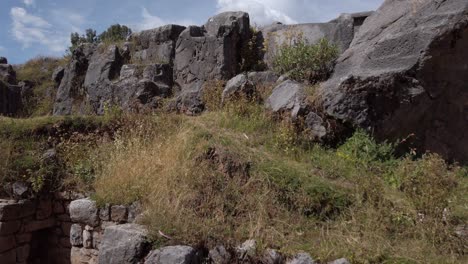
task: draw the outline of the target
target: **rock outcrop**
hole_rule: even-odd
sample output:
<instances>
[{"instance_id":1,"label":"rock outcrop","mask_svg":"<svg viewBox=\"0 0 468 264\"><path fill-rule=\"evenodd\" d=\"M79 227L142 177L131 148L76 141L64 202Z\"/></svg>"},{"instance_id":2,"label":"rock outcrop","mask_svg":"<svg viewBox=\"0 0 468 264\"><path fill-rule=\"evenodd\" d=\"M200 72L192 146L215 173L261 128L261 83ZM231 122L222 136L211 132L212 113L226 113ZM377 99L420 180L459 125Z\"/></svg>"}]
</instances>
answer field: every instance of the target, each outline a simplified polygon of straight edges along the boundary
<instances>
[{"instance_id":1,"label":"rock outcrop","mask_svg":"<svg viewBox=\"0 0 468 264\"><path fill-rule=\"evenodd\" d=\"M195 114L203 111L203 105L200 98L204 81L217 79L222 80L228 80L239 73L242 59L241 54L242 47L245 46L250 38L250 25L249 14L242 12L226 12L209 19L207 23L202 27L190 26L181 33L177 42L174 66L174 79L180 93L177 103L177 110L191 114Z\"/></svg>"},{"instance_id":2,"label":"rock outcrop","mask_svg":"<svg viewBox=\"0 0 468 264\"><path fill-rule=\"evenodd\" d=\"M175 46L179 36L185 28L184 26L174 25L167 25L159 28L139 32L132 35L132 50L133 48L132 60L134 63L143 64L172 64L175 56Z\"/></svg>"},{"instance_id":3,"label":"rock outcrop","mask_svg":"<svg viewBox=\"0 0 468 264\"><path fill-rule=\"evenodd\" d=\"M342 54L338 60L333 77L322 86L325 100L324 107L329 114L339 119L368 129L381 139L398 139L414 135L417 141L418 149L423 152L427 150L439 153L446 158L468 162L468 135L465 131L468 120L468 53L466 49L468 45L468 4L467 0L431 1L387 0L380 8L364 22L349 49Z\"/></svg>"},{"instance_id":4,"label":"rock outcrop","mask_svg":"<svg viewBox=\"0 0 468 264\"><path fill-rule=\"evenodd\" d=\"M53 111L54 115L69 115L73 112L84 113L84 101L86 97L85 91L82 87L87 71L90 58L96 49L96 45L85 44L87 45L82 45L73 51L71 60L65 69L64 74L57 92Z\"/></svg>"}]
</instances>

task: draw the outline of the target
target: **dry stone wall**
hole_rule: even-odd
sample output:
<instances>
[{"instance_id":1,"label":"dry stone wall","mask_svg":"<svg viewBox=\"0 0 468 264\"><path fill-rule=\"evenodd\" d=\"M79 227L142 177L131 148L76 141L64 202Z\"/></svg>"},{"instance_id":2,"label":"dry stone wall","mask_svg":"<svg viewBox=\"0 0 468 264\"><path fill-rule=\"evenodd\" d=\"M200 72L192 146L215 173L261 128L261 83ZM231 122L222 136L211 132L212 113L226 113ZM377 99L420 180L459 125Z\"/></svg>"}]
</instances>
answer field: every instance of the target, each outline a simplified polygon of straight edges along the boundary
<instances>
[{"instance_id":1,"label":"dry stone wall","mask_svg":"<svg viewBox=\"0 0 468 264\"><path fill-rule=\"evenodd\" d=\"M4 264L27 263L38 263L63 264L70 263L70 250L71 248L69 234L70 234L71 222L68 212L68 205L75 195L65 192L51 196L39 198L34 200L0 200L0 263Z\"/></svg>"}]
</instances>

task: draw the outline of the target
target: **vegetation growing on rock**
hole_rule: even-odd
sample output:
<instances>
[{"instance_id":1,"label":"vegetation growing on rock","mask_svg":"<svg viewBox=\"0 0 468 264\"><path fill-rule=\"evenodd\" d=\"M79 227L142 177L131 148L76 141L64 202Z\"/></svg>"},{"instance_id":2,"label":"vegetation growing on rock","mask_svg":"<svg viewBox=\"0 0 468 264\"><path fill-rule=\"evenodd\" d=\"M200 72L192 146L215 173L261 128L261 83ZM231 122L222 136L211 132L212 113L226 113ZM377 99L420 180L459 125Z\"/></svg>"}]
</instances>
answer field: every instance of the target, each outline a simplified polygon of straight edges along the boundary
<instances>
[{"instance_id":1,"label":"vegetation growing on rock","mask_svg":"<svg viewBox=\"0 0 468 264\"><path fill-rule=\"evenodd\" d=\"M297 81L304 81L314 83L325 80L329 77L333 69L333 65L339 54L338 47L334 44L323 38L314 44L307 43L307 42L300 34L297 36L289 36L289 41L281 45L277 54L273 62L273 69L280 75L284 74Z\"/></svg>"}]
</instances>

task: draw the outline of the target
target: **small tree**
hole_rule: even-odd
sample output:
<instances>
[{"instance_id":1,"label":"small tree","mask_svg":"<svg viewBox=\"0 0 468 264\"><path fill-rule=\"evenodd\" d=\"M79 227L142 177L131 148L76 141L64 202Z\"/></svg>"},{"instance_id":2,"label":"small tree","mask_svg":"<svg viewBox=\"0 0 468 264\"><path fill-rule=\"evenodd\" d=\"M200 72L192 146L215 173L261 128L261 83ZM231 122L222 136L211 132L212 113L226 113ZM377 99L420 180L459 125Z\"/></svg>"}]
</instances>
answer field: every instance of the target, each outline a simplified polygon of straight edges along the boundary
<instances>
[{"instance_id":1,"label":"small tree","mask_svg":"<svg viewBox=\"0 0 468 264\"><path fill-rule=\"evenodd\" d=\"M132 31L131 29L124 25L116 24L111 26L105 31L99 35L99 40L105 42L116 42L124 40L129 36L131 35Z\"/></svg>"},{"instance_id":2,"label":"small tree","mask_svg":"<svg viewBox=\"0 0 468 264\"><path fill-rule=\"evenodd\" d=\"M105 31L98 36L97 35L96 30L90 28L85 30L85 34L81 36L78 32L71 33L70 39L71 45L68 50L69 53L72 53L80 44L87 43L91 43L108 42L113 43L121 41L126 39L133 32L130 28L124 25L116 24L111 26Z\"/></svg>"},{"instance_id":3,"label":"small tree","mask_svg":"<svg viewBox=\"0 0 468 264\"><path fill-rule=\"evenodd\" d=\"M86 29L85 34L80 36L78 32L71 33L70 39L71 45L69 48L68 52L71 53L81 44L86 43L96 43L98 42L98 38L96 36L96 30L89 28L90 29Z\"/></svg>"}]
</instances>

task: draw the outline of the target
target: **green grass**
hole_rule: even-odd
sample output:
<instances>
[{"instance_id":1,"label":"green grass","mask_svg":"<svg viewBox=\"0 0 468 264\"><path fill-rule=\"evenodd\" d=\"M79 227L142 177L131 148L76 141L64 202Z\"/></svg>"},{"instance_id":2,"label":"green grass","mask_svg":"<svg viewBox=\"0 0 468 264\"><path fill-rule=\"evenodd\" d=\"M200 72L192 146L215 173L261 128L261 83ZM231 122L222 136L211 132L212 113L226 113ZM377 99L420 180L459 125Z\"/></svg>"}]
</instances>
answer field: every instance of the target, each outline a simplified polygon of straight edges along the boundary
<instances>
[{"instance_id":1,"label":"green grass","mask_svg":"<svg viewBox=\"0 0 468 264\"><path fill-rule=\"evenodd\" d=\"M3 185L17 181L29 182L36 193L46 189L51 190L64 187L77 188L89 186L92 181L92 167L89 160L95 156L95 150L98 143L101 144L103 133L113 134L113 127L117 127L116 120L108 116L98 117L94 116L86 117L59 117L46 116L41 117L22 119L0 117L0 164L0 183ZM56 149L60 158L53 165L44 163L42 157L43 153L52 147Z\"/></svg>"}]
</instances>

